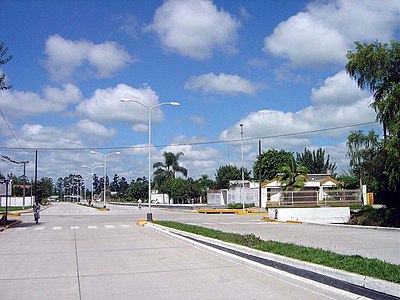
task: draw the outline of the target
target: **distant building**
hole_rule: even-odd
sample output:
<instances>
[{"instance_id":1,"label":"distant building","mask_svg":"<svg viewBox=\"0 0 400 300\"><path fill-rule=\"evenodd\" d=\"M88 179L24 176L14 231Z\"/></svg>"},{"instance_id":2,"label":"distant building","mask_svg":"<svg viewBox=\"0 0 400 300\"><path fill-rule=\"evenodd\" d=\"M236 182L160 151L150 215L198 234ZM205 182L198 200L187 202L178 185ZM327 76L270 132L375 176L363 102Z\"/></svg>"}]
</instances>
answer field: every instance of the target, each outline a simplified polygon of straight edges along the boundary
<instances>
[{"instance_id":1,"label":"distant building","mask_svg":"<svg viewBox=\"0 0 400 300\"><path fill-rule=\"evenodd\" d=\"M244 187L242 187L242 181L240 180L229 181L229 188L227 189L209 190L207 194L207 205L226 205L236 203L254 204L255 206L259 206L259 182L244 180ZM326 174L308 174L304 190L297 192L290 192L292 198L289 200L293 200L293 194L300 200L304 199L316 203L324 199L328 194L328 192L336 189L340 182ZM261 207L265 207L269 204L279 203L283 201L288 201L288 192L284 192L284 186L278 181L278 177L261 184Z\"/></svg>"},{"instance_id":2,"label":"distant building","mask_svg":"<svg viewBox=\"0 0 400 300\"><path fill-rule=\"evenodd\" d=\"M308 199L316 202L317 200L321 201L329 190L336 188L340 182L330 176L326 174L308 174L304 189L295 193L298 201L304 200ZM288 197L286 192L284 192L284 186L278 180L278 178L275 178L267 182L261 184L262 196L262 207L266 207L267 203L278 203L282 201L287 201Z\"/></svg>"}]
</instances>

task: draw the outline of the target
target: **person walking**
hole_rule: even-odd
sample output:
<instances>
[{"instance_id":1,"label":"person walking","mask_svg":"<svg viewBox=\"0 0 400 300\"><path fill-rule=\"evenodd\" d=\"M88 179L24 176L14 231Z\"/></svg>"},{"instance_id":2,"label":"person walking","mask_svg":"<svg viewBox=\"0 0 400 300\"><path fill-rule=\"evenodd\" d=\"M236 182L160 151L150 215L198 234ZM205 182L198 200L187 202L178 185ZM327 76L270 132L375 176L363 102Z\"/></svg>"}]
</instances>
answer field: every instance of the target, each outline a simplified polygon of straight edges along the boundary
<instances>
[{"instance_id":1,"label":"person walking","mask_svg":"<svg viewBox=\"0 0 400 300\"><path fill-rule=\"evenodd\" d=\"M36 223L37 224L38 224L40 217L40 203L37 201L36 201L33 206L34 214L34 219Z\"/></svg>"}]
</instances>

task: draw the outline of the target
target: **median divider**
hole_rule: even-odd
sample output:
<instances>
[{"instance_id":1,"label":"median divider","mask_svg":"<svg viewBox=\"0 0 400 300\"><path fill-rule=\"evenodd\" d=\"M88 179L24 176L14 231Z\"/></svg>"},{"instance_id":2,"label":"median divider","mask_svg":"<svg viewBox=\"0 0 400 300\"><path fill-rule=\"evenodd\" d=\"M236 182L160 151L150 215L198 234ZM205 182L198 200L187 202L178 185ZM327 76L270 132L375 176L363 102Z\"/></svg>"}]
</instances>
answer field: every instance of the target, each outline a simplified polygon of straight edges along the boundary
<instances>
[{"instance_id":1,"label":"median divider","mask_svg":"<svg viewBox=\"0 0 400 300\"><path fill-rule=\"evenodd\" d=\"M137 219L136 224L140 226L144 226L148 223L152 223L150 222L145 219L139 219L141 220L138 220ZM153 219L153 222L157 222L159 220Z\"/></svg>"}]
</instances>

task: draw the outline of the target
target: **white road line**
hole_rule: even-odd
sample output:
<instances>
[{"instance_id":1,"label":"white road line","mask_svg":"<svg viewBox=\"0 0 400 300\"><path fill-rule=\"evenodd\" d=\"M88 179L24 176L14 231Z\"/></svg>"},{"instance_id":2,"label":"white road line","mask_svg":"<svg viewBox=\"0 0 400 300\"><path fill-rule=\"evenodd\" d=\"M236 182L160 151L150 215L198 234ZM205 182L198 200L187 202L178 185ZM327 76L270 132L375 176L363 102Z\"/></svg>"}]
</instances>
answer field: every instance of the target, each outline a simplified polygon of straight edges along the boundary
<instances>
[{"instance_id":1,"label":"white road line","mask_svg":"<svg viewBox=\"0 0 400 300\"><path fill-rule=\"evenodd\" d=\"M62 226L55 226L51 229L54 230L61 230L62 228Z\"/></svg>"},{"instance_id":2,"label":"white road line","mask_svg":"<svg viewBox=\"0 0 400 300\"><path fill-rule=\"evenodd\" d=\"M81 227L77 226L71 226L70 229L73 230L77 230Z\"/></svg>"},{"instance_id":3,"label":"white road line","mask_svg":"<svg viewBox=\"0 0 400 300\"><path fill-rule=\"evenodd\" d=\"M95 226L88 226L88 229L97 229L99 227Z\"/></svg>"},{"instance_id":4,"label":"white road line","mask_svg":"<svg viewBox=\"0 0 400 300\"><path fill-rule=\"evenodd\" d=\"M40 231L46 228L44 227L36 227L35 226L34 231Z\"/></svg>"},{"instance_id":5,"label":"white road line","mask_svg":"<svg viewBox=\"0 0 400 300\"><path fill-rule=\"evenodd\" d=\"M125 228L131 228L132 226L133 225L128 225L122 224L121 226Z\"/></svg>"},{"instance_id":6,"label":"white road line","mask_svg":"<svg viewBox=\"0 0 400 300\"><path fill-rule=\"evenodd\" d=\"M27 229L28 228L21 227L23 228L17 228L14 230L19 231L23 231Z\"/></svg>"},{"instance_id":7,"label":"white road line","mask_svg":"<svg viewBox=\"0 0 400 300\"><path fill-rule=\"evenodd\" d=\"M105 227L109 229L116 228L114 225L105 225Z\"/></svg>"}]
</instances>

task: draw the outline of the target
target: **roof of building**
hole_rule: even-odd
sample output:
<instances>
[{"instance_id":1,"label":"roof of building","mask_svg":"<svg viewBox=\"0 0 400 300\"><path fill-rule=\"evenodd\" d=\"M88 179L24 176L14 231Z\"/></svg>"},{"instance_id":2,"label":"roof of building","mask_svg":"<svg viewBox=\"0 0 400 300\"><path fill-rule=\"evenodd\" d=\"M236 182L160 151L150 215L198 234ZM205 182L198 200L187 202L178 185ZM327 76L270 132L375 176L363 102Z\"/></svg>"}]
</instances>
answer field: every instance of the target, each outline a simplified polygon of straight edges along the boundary
<instances>
[{"instance_id":1,"label":"roof of building","mask_svg":"<svg viewBox=\"0 0 400 300\"><path fill-rule=\"evenodd\" d=\"M340 182L329 175L325 174L307 174L307 182L319 182L321 186L329 181L331 181L336 185L338 185ZM262 183L261 186L264 187L268 185L273 182L278 181L278 177L276 177L273 179Z\"/></svg>"}]
</instances>

